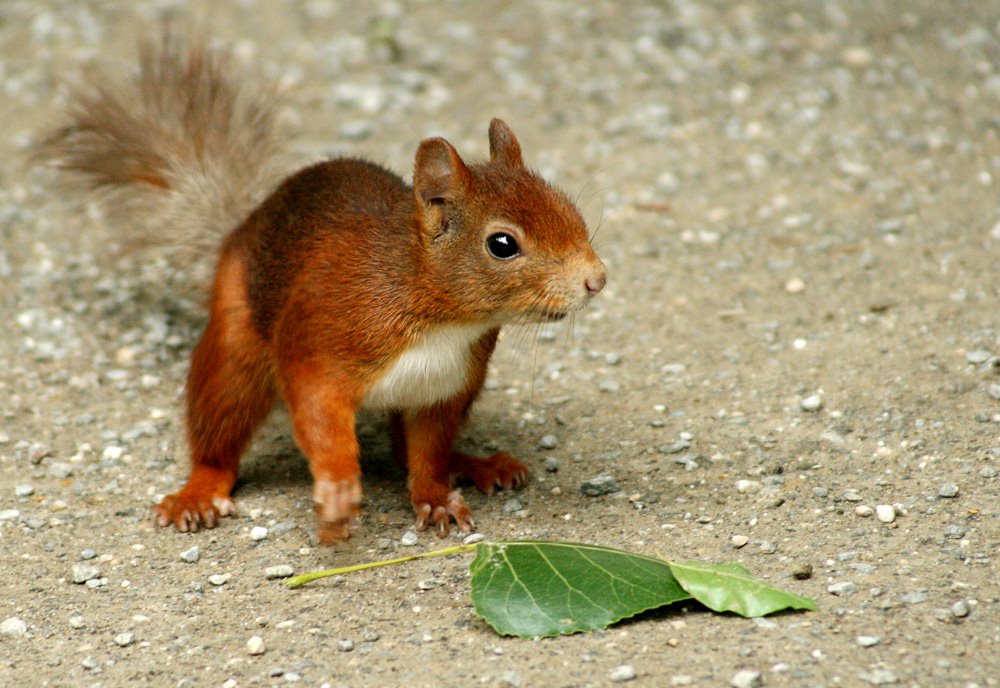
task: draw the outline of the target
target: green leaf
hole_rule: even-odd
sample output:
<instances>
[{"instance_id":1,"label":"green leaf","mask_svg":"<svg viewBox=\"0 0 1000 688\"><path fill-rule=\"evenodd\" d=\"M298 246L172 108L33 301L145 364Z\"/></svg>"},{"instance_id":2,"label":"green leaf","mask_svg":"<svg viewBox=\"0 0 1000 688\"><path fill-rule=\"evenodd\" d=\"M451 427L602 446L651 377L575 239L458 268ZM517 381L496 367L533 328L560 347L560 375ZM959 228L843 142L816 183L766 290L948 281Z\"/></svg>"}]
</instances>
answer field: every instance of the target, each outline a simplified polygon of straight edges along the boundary
<instances>
[{"instance_id":1,"label":"green leaf","mask_svg":"<svg viewBox=\"0 0 1000 688\"><path fill-rule=\"evenodd\" d=\"M560 542L514 541L494 543L479 543L475 559L470 563L472 600L478 614L500 634L524 637L542 637L601 629L619 620L691 597L679 585L667 563L658 559L597 546Z\"/></svg>"},{"instance_id":2,"label":"green leaf","mask_svg":"<svg viewBox=\"0 0 1000 688\"><path fill-rule=\"evenodd\" d=\"M737 563L717 564L698 562L669 562L669 566L680 585L697 600L715 612L731 611L744 617L754 617L767 615L785 609L816 610L816 605L813 600L781 590L754 578L745 567Z\"/></svg>"}]
</instances>

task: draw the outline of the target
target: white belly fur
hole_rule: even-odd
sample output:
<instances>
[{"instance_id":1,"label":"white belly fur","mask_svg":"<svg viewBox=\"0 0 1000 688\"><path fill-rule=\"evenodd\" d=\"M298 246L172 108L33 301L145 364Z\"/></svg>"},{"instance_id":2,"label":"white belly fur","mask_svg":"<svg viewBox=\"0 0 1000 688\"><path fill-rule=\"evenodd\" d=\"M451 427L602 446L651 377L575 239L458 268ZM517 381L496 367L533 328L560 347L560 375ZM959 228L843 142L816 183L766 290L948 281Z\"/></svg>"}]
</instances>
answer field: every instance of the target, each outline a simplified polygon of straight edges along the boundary
<instances>
[{"instance_id":1,"label":"white belly fur","mask_svg":"<svg viewBox=\"0 0 1000 688\"><path fill-rule=\"evenodd\" d=\"M369 389L362 402L362 408L369 410L381 410L415 408L422 408L453 397L466 387L470 370L469 350L491 327L487 325L449 325L440 327L425 334L421 340L404 351Z\"/></svg>"}]
</instances>

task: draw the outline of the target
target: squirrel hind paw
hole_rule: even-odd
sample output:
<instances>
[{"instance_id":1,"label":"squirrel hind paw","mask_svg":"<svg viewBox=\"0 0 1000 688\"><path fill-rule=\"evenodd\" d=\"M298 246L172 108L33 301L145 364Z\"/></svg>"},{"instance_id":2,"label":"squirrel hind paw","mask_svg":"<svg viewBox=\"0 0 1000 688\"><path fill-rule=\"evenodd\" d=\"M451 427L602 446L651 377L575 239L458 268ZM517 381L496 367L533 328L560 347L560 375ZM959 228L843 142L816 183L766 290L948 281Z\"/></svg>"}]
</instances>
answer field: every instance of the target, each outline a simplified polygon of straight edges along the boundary
<instances>
[{"instance_id":1,"label":"squirrel hind paw","mask_svg":"<svg viewBox=\"0 0 1000 688\"><path fill-rule=\"evenodd\" d=\"M527 482L530 472L527 466L514 457L504 452L498 452L489 457L481 458L454 452L450 460L449 468L452 473L460 475L474 483L479 490L485 494L492 494L498 489L508 490L520 488Z\"/></svg>"},{"instance_id":2,"label":"squirrel hind paw","mask_svg":"<svg viewBox=\"0 0 1000 688\"><path fill-rule=\"evenodd\" d=\"M186 493L182 491L165 497L154 509L155 522L163 528L173 524L179 532L196 532L202 528L211 529L217 526L221 517L230 516L235 513L235 505L230 497L213 497L197 494Z\"/></svg>"}]
</instances>

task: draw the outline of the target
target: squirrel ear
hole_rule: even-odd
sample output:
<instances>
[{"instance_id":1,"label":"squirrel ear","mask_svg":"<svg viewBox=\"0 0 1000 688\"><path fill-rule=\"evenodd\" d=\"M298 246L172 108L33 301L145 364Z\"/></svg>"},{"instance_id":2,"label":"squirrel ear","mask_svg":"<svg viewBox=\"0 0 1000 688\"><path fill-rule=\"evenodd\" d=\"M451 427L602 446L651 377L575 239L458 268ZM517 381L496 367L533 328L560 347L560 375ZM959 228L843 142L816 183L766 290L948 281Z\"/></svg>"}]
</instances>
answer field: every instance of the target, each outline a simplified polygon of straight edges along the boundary
<instances>
[{"instance_id":1,"label":"squirrel ear","mask_svg":"<svg viewBox=\"0 0 1000 688\"><path fill-rule=\"evenodd\" d=\"M490 155L491 162L498 163L515 168L523 167L520 145L513 132L504 121L496 118L491 120L489 131Z\"/></svg>"},{"instance_id":2,"label":"squirrel ear","mask_svg":"<svg viewBox=\"0 0 1000 688\"><path fill-rule=\"evenodd\" d=\"M436 200L453 200L464 195L471 182L471 175L456 150L444 138L431 138L421 142L416 154L413 180L415 193L424 204L429 204Z\"/></svg>"}]
</instances>

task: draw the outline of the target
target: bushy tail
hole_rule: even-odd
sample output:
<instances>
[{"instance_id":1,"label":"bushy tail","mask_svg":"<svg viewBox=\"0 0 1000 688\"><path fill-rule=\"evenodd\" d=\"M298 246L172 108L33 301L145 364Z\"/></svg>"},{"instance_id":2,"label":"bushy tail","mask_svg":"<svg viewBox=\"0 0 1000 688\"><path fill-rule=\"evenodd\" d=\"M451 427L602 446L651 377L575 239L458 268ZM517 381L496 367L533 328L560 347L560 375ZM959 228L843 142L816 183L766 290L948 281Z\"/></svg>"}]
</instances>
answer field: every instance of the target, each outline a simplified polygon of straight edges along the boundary
<instances>
[{"instance_id":1,"label":"bushy tail","mask_svg":"<svg viewBox=\"0 0 1000 688\"><path fill-rule=\"evenodd\" d=\"M204 41L187 44L165 29L161 38L141 45L139 72L126 79L101 72L92 73L70 92L65 124L43 140L36 154L68 173L66 179L96 193L109 220L118 225L124 243L130 247L157 245L174 248L182 263L214 261L220 241L273 189L280 177L281 154L276 129L276 101L273 90L241 88L230 76L228 54L207 48Z\"/></svg>"}]
</instances>

